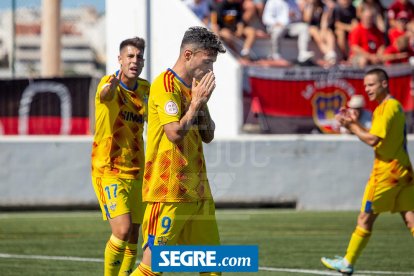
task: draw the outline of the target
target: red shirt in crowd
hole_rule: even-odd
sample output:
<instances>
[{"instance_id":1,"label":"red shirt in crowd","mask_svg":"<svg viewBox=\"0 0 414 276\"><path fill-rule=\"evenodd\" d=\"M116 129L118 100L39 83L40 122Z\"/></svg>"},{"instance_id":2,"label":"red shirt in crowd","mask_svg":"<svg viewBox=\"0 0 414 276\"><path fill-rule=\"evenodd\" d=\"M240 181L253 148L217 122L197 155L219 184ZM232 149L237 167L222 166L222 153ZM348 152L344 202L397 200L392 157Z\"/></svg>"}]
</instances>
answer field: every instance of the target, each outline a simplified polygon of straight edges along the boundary
<instances>
[{"instance_id":1,"label":"red shirt in crowd","mask_svg":"<svg viewBox=\"0 0 414 276\"><path fill-rule=\"evenodd\" d=\"M367 52L372 54L377 53L378 49L384 44L384 39L383 34L378 28L374 26L370 28L365 28L360 22L349 34L349 43L351 50L350 56L353 56L354 54L352 51L352 46L356 45L362 48Z\"/></svg>"},{"instance_id":2,"label":"red shirt in crowd","mask_svg":"<svg viewBox=\"0 0 414 276\"><path fill-rule=\"evenodd\" d=\"M385 62L385 64L406 63L407 61L408 63L409 58L414 55L412 50L409 50L407 53L407 57L399 59L391 60ZM401 53L395 45L389 45L384 51L384 55L390 54L394 54Z\"/></svg>"},{"instance_id":3,"label":"red shirt in crowd","mask_svg":"<svg viewBox=\"0 0 414 276\"><path fill-rule=\"evenodd\" d=\"M390 41L390 45L394 45L394 44L398 37L399 37L405 34L405 31L397 29L398 28L391 28L388 33L389 41Z\"/></svg>"}]
</instances>

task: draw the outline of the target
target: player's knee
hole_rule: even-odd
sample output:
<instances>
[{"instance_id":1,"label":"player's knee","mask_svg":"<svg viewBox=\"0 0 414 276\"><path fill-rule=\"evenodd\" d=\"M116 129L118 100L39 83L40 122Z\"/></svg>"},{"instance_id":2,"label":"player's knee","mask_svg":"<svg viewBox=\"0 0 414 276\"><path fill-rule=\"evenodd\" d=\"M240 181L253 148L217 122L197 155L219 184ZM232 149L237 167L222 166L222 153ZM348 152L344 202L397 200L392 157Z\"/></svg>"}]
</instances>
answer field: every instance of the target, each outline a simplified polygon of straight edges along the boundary
<instances>
[{"instance_id":1,"label":"player's knee","mask_svg":"<svg viewBox=\"0 0 414 276\"><path fill-rule=\"evenodd\" d=\"M357 223L359 227L370 231L372 228L374 223L377 216L372 213L369 213L361 212L358 217Z\"/></svg>"},{"instance_id":2,"label":"player's knee","mask_svg":"<svg viewBox=\"0 0 414 276\"><path fill-rule=\"evenodd\" d=\"M409 230L410 230L414 229L414 222L412 221L406 221L406 225Z\"/></svg>"},{"instance_id":3,"label":"player's knee","mask_svg":"<svg viewBox=\"0 0 414 276\"><path fill-rule=\"evenodd\" d=\"M131 235L132 227L131 225L121 225L113 229L113 234L118 238L122 240L127 241L129 240Z\"/></svg>"}]
</instances>

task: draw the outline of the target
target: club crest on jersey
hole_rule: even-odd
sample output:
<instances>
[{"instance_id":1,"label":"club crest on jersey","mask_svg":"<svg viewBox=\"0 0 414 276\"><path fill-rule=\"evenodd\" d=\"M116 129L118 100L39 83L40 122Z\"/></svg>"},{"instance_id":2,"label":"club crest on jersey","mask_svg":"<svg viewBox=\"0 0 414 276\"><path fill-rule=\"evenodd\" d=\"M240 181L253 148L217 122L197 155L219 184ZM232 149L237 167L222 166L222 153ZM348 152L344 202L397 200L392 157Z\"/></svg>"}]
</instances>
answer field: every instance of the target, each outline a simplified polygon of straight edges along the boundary
<instances>
[{"instance_id":1,"label":"club crest on jersey","mask_svg":"<svg viewBox=\"0 0 414 276\"><path fill-rule=\"evenodd\" d=\"M116 202L111 202L109 207L111 211L115 211L117 205Z\"/></svg>"},{"instance_id":2,"label":"club crest on jersey","mask_svg":"<svg viewBox=\"0 0 414 276\"><path fill-rule=\"evenodd\" d=\"M164 107L165 111L168 115L177 115L178 113L178 107L176 103L173 101L171 100L167 102Z\"/></svg>"},{"instance_id":3,"label":"club crest on jersey","mask_svg":"<svg viewBox=\"0 0 414 276\"><path fill-rule=\"evenodd\" d=\"M335 119L335 115L339 112L340 108L346 105L346 100L347 98L345 92L340 90L336 90L331 93L327 93L319 92L315 94L312 100L313 119L315 123L323 133L339 133L339 123Z\"/></svg>"},{"instance_id":4,"label":"club crest on jersey","mask_svg":"<svg viewBox=\"0 0 414 276\"><path fill-rule=\"evenodd\" d=\"M167 245L168 239L169 238L165 237L161 236L162 237L158 237L158 245Z\"/></svg>"}]
</instances>

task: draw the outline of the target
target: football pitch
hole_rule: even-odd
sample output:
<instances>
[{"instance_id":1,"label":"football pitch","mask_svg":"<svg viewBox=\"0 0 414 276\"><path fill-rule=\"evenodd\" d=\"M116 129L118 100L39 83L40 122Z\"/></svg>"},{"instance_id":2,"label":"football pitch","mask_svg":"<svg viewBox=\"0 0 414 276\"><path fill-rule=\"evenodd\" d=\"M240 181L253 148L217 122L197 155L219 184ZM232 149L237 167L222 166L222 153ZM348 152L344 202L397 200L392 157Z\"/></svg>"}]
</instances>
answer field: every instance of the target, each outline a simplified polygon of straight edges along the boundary
<instances>
[{"instance_id":1,"label":"football pitch","mask_svg":"<svg viewBox=\"0 0 414 276\"><path fill-rule=\"evenodd\" d=\"M219 209L217 215L222 244L237 245L259 245L259 273L242 273L242 275L341 275L324 269L319 261L321 256L343 255L350 236L355 226L357 212L318 212L272 209ZM1 212L0 217L0 275L103 275L103 250L110 233L108 224L102 221L100 213L96 211L83 212ZM414 239L406 228L398 214L383 214L377 220L371 240L358 262L355 275L414 275ZM163 275L181 275L176 273L166 273ZM187 273L184 275L199 275L196 273ZM235 275L238 273L226 273L223 275Z\"/></svg>"}]
</instances>

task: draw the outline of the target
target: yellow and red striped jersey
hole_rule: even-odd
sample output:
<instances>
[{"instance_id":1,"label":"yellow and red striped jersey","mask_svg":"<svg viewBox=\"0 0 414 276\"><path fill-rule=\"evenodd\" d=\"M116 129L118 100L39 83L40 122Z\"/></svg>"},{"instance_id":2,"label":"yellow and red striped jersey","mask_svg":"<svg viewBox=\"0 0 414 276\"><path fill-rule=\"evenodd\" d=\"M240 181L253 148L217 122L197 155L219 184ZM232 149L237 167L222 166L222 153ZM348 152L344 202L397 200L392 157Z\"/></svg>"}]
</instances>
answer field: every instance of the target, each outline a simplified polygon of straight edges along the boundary
<instances>
[{"instance_id":1,"label":"yellow and red striped jersey","mask_svg":"<svg viewBox=\"0 0 414 276\"><path fill-rule=\"evenodd\" d=\"M209 183L207 178L202 141L197 126L193 125L182 141L176 144L171 142L167 137L162 126L172 122L178 122L183 117L191 102L191 87L184 82L173 70L168 69L157 77L152 84L148 105L148 134L146 154L146 161L143 185L143 200L149 202L193 202L212 198Z\"/></svg>"},{"instance_id":2,"label":"yellow and red striped jersey","mask_svg":"<svg viewBox=\"0 0 414 276\"><path fill-rule=\"evenodd\" d=\"M97 88L97 92L95 98L95 132L92 150L92 175L99 177L112 177L130 179L137 179L142 175L145 162L144 155L143 131L144 123L147 119L147 105L149 94L150 85L148 81L140 78L137 79L137 84L134 90L129 90L122 82L118 85L115 95L111 101L100 102L100 93L104 85L108 83L111 75L107 75L102 78Z\"/></svg>"}]
</instances>

